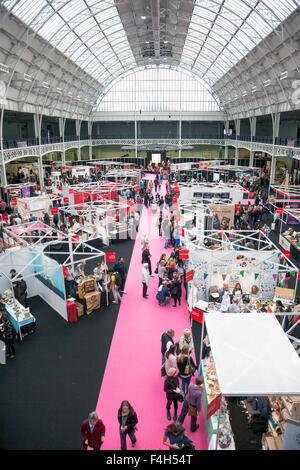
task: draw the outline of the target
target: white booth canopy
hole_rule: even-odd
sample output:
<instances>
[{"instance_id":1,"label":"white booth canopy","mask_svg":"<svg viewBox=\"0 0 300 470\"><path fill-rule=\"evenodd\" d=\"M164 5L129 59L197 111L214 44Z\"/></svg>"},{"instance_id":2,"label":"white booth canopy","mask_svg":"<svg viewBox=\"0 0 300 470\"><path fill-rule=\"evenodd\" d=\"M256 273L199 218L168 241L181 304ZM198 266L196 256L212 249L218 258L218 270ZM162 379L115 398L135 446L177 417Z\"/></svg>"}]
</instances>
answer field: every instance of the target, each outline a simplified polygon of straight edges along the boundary
<instances>
[{"instance_id":1,"label":"white booth canopy","mask_svg":"<svg viewBox=\"0 0 300 470\"><path fill-rule=\"evenodd\" d=\"M300 359L274 314L233 313L235 314L206 313L204 317L221 393L225 396L238 396L242 397L253 396L271 396L300 395Z\"/></svg>"}]
</instances>

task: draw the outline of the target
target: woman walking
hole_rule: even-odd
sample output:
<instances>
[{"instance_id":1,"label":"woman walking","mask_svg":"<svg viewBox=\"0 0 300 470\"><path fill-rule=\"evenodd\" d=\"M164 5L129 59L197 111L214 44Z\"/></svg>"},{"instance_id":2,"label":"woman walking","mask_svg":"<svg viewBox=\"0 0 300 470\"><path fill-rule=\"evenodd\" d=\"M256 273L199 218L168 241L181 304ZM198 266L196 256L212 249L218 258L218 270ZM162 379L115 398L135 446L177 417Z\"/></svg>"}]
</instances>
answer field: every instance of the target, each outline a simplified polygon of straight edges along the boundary
<instances>
[{"instance_id":1,"label":"woman walking","mask_svg":"<svg viewBox=\"0 0 300 470\"><path fill-rule=\"evenodd\" d=\"M187 393L188 389L191 379L195 372L197 368L192 358L189 353L189 348L188 346L184 346L181 351L177 358L177 364L179 371L179 377L181 378L182 384L182 389L185 394Z\"/></svg>"},{"instance_id":2,"label":"woman walking","mask_svg":"<svg viewBox=\"0 0 300 470\"><path fill-rule=\"evenodd\" d=\"M137 415L133 408L127 400L123 400L118 411L118 419L120 427L121 450L127 450L126 437L128 435L131 441L133 448L136 444L136 440L135 431L137 430L137 426L138 420Z\"/></svg>"}]
</instances>

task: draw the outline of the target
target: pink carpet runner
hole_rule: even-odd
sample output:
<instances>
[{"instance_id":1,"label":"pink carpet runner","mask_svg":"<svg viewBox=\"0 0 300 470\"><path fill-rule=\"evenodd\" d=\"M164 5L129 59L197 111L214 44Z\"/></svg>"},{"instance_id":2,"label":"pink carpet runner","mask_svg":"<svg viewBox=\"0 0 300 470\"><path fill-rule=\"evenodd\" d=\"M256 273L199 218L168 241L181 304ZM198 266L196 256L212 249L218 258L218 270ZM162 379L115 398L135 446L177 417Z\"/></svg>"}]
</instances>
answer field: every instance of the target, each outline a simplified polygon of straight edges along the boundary
<instances>
[{"instance_id":1,"label":"pink carpet runner","mask_svg":"<svg viewBox=\"0 0 300 470\"><path fill-rule=\"evenodd\" d=\"M158 237L158 230L155 223L160 213L152 214L151 209L144 208L141 217L139 230L128 271L125 289L128 293L123 296L107 362L96 410L106 427L106 438L102 450L120 450L119 424L117 418L117 412L123 400L128 400L137 413L138 419L137 443L134 449L141 450L169 450L162 443L165 428L170 423L166 418L166 396L163 390L164 378L160 377L161 361L161 334L171 328L175 331L175 341L178 341L185 328L190 328L183 287L182 306L175 309L171 307L172 301L165 307L159 306L155 297L157 292L158 284L158 276L150 277L150 283L148 289L149 299L142 298L141 268L141 236L146 233L150 242L150 251L152 255L152 266L153 272L162 253L171 252L164 249L164 239ZM203 418L201 413L200 418L200 428L194 433L190 433L190 418L187 414L184 424L188 435L193 441L198 449L207 449ZM127 445L128 451L132 449L129 437L127 437ZM183 404L179 402L178 417ZM165 194L164 182L161 194ZM173 417L173 404L170 412Z\"/></svg>"}]
</instances>

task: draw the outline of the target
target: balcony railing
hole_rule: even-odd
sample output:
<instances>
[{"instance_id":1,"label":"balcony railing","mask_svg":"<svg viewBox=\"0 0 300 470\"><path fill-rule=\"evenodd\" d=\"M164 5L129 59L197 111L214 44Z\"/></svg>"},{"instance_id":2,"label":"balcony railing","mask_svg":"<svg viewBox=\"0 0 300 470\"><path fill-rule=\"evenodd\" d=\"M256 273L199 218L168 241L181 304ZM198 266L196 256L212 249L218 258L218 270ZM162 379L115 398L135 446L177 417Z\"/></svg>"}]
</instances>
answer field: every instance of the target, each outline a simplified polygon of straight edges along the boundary
<instances>
[{"instance_id":1,"label":"balcony railing","mask_svg":"<svg viewBox=\"0 0 300 470\"><path fill-rule=\"evenodd\" d=\"M16 149L22 147L27 147L39 145L45 145L49 144L62 143L63 139L60 137L42 137L40 144L38 139L32 138L13 140L3 139L3 150L12 149ZM196 140L200 139L209 140L236 140L250 142L251 138L250 136L238 135L240 136L230 135L226 136L222 135L204 134L206 135L184 135L180 136L182 140ZM90 136L86 135L81 135L80 140L123 140L134 139L134 136L122 135L96 135L94 134ZM280 137L275 139L275 145L281 146L300 147L300 139L286 138ZM251 140L256 143L269 144L273 144L273 139L269 136L256 136ZM138 140L145 139L153 140L178 139L178 136L173 137L169 136L165 137L161 136L151 137L144 135L138 135ZM72 135L70 136L64 136L64 142L75 142L80 139L76 136Z\"/></svg>"}]
</instances>

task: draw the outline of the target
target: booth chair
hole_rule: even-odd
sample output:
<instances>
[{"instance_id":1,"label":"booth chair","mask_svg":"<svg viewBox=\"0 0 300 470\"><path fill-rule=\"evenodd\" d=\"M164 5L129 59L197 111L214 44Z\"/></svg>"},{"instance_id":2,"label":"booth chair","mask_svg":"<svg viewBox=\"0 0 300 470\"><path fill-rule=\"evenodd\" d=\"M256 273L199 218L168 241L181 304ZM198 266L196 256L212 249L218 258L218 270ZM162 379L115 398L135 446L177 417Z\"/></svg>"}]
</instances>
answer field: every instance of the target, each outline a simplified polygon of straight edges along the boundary
<instances>
[{"instance_id":1,"label":"booth chair","mask_svg":"<svg viewBox=\"0 0 300 470\"><path fill-rule=\"evenodd\" d=\"M209 302L219 302L220 300L220 292L218 287L216 286L211 286L208 291L209 297Z\"/></svg>"}]
</instances>

